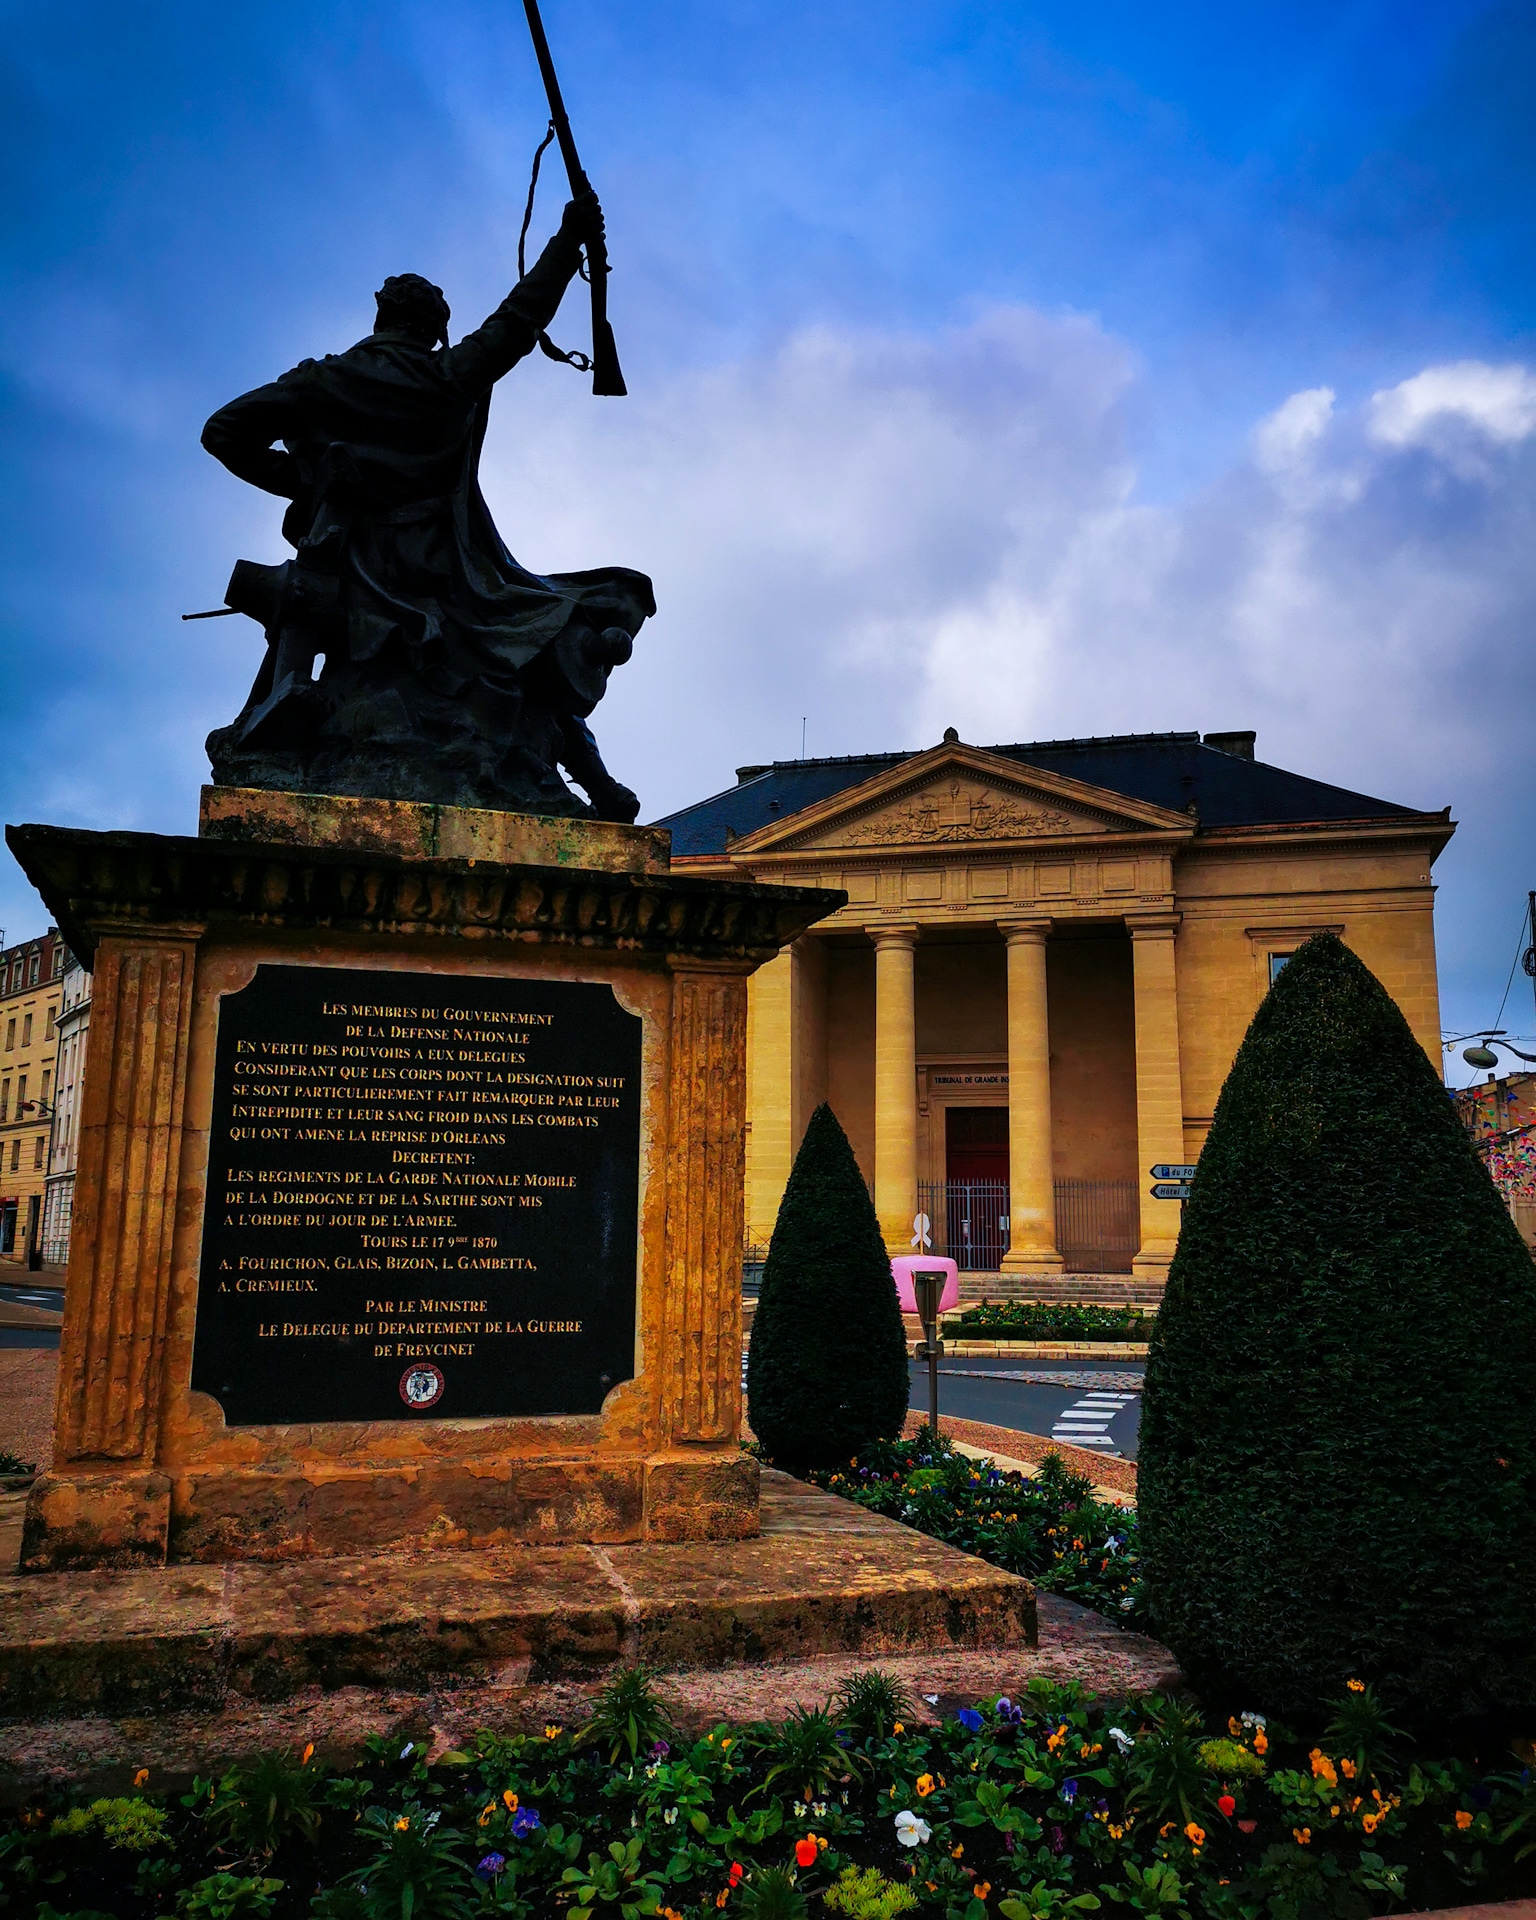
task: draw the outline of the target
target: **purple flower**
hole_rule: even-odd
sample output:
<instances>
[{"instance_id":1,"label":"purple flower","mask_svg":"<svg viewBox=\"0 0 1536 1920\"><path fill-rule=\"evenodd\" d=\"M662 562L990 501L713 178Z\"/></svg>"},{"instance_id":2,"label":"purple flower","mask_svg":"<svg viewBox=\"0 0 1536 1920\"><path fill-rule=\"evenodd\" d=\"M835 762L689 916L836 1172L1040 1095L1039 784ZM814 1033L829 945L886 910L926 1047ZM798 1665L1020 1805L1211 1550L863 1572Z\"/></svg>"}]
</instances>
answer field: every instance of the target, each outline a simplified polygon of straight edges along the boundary
<instances>
[{"instance_id":1,"label":"purple flower","mask_svg":"<svg viewBox=\"0 0 1536 1920\"><path fill-rule=\"evenodd\" d=\"M1024 1716L1022 1709L1016 1707L1007 1696L998 1699L996 1710L1000 1720L1016 1726L1022 1723Z\"/></svg>"},{"instance_id":2,"label":"purple flower","mask_svg":"<svg viewBox=\"0 0 1536 1920\"><path fill-rule=\"evenodd\" d=\"M520 1839L539 1829L541 1822L539 1813L533 1808L519 1807L513 1814L511 1822L511 1832L514 1838Z\"/></svg>"},{"instance_id":3,"label":"purple flower","mask_svg":"<svg viewBox=\"0 0 1536 1920\"><path fill-rule=\"evenodd\" d=\"M1063 1852L1065 1845L1065 1834L1062 1828L1058 1825L1053 1824L1050 1828L1050 1849L1053 1854L1059 1854Z\"/></svg>"},{"instance_id":4,"label":"purple flower","mask_svg":"<svg viewBox=\"0 0 1536 1920\"><path fill-rule=\"evenodd\" d=\"M649 1758L653 1761L661 1761L669 1755L671 1750L669 1743L661 1739L657 1739L649 1750Z\"/></svg>"},{"instance_id":5,"label":"purple flower","mask_svg":"<svg viewBox=\"0 0 1536 1920\"><path fill-rule=\"evenodd\" d=\"M1078 1781L1074 1778L1067 1778L1062 1784L1060 1789L1061 1797L1070 1805L1076 1798L1078 1791Z\"/></svg>"},{"instance_id":6,"label":"purple flower","mask_svg":"<svg viewBox=\"0 0 1536 1920\"><path fill-rule=\"evenodd\" d=\"M969 1731L974 1733L982 1730L983 1722L981 1714L973 1709L963 1708L957 1711L956 1718L959 1723Z\"/></svg>"},{"instance_id":7,"label":"purple flower","mask_svg":"<svg viewBox=\"0 0 1536 1920\"><path fill-rule=\"evenodd\" d=\"M505 1868L505 1856L497 1852L490 1852L481 1858L476 1867L477 1874L488 1877L495 1877Z\"/></svg>"}]
</instances>

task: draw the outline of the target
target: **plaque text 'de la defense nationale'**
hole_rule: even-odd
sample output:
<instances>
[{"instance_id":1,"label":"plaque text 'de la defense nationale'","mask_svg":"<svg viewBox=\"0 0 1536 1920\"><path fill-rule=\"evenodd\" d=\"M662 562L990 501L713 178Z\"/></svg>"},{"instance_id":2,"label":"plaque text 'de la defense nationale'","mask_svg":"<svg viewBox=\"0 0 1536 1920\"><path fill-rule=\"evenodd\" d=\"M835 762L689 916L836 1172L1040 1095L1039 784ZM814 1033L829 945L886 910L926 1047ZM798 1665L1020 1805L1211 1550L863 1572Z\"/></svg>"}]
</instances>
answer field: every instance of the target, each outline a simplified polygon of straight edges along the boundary
<instances>
[{"instance_id":1,"label":"plaque text 'de la defense nationale'","mask_svg":"<svg viewBox=\"0 0 1536 1920\"><path fill-rule=\"evenodd\" d=\"M607 985L266 965L220 1008L192 1387L219 1400L231 1425L589 1413L633 1370L638 1213L641 1025Z\"/></svg>"}]
</instances>

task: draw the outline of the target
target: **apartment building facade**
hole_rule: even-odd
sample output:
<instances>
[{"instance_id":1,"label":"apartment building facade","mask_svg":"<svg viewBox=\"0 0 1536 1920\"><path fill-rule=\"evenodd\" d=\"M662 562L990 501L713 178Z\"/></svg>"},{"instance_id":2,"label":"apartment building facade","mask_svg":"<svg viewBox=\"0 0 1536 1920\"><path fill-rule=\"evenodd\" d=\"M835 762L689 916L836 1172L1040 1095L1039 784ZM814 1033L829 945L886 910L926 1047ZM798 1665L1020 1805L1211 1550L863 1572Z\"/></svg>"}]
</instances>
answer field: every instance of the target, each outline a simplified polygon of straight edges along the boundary
<instances>
[{"instance_id":1,"label":"apartment building facade","mask_svg":"<svg viewBox=\"0 0 1536 1920\"><path fill-rule=\"evenodd\" d=\"M68 950L55 927L42 935L0 950L0 1268L42 1264L42 1218L52 1120L57 1051L57 1024Z\"/></svg>"}]
</instances>

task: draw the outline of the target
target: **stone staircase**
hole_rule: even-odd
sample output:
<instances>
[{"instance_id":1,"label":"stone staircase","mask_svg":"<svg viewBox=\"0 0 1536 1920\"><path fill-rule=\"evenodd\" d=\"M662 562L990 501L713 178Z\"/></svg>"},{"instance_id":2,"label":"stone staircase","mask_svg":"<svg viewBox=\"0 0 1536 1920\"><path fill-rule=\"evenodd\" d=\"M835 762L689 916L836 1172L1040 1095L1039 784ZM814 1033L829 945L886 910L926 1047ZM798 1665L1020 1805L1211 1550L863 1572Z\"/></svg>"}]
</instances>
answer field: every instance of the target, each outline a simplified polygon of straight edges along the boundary
<instances>
[{"instance_id":1,"label":"stone staircase","mask_svg":"<svg viewBox=\"0 0 1536 1920\"><path fill-rule=\"evenodd\" d=\"M1123 1273L1103 1274L1075 1273L1056 1275L1032 1275L961 1273L960 1290L962 1308L988 1299L993 1302L1012 1301L1047 1304L1090 1303L1112 1306L1139 1306L1154 1309L1162 1302L1162 1281Z\"/></svg>"}]
</instances>

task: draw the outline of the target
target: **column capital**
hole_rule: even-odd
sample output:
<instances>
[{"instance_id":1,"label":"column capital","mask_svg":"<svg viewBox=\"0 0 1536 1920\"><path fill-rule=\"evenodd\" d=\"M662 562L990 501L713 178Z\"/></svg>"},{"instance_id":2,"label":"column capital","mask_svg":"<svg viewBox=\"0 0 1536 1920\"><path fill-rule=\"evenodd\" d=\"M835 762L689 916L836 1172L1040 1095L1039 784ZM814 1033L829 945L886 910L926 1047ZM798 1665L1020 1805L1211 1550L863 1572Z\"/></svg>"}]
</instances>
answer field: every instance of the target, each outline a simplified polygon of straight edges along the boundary
<instances>
[{"instance_id":1,"label":"column capital","mask_svg":"<svg viewBox=\"0 0 1536 1920\"><path fill-rule=\"evenodd\" d=\"M1163 911L1140 914L1126 914L1123 920L1130 938L1171 938L1180 924L1182 916L1176 911Z\"/></svg>"},{"instance_id":2,"label":"column capital","mask_svg":"<svg viewBox=\"0 0 1536 1920\"><path fill-rule=\"evenodd\" d=\"M1052 918L1048 915L1024 916L996 920L995 924L1008 945L1023 944L1044 944L1052 929Z\"/></svg>"},{"instance_id":3,"label":"column capital","mask_svg":"<svg viewBox=\"0 0 1536 1920\"><path fill-rule=\"evenodd\" d=\"M894 920L889 922L866 923L864 930L877 948L883 945L900 946L910 948L915 947L920 933L919 922L904 920Z\"/></svg>"}]
</instances>

